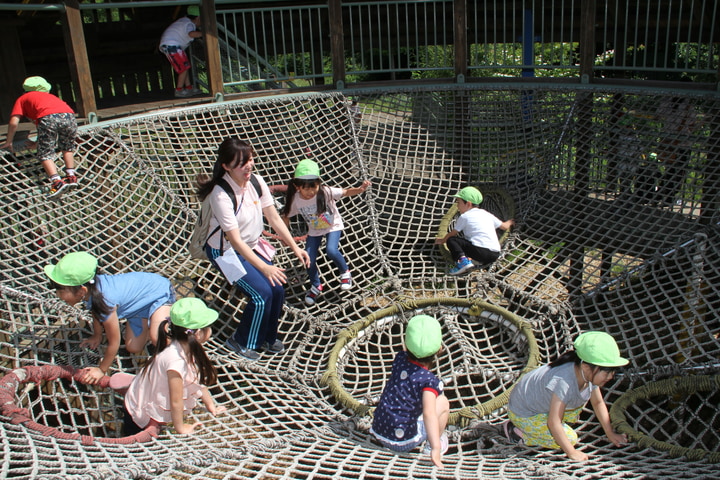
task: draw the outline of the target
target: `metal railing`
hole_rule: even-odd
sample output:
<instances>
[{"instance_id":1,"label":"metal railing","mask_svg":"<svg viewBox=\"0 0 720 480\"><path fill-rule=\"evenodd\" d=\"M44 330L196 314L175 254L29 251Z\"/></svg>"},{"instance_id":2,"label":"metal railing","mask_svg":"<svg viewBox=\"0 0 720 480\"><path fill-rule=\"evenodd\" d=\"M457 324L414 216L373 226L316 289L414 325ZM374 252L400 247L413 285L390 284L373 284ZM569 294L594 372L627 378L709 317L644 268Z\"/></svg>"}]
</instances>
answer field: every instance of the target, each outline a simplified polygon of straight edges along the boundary
<instances>
[{"instance_id":1,"label":"metal railing","mask_svg":"<svg viewBox=\"0 0 720 480\"><path fill-rule=\"evenodd\" d=\"M592 38L590 65L583 66L592 76L631 79L691 80L717 83L718 59L717 25L720 18L718 0L662 0L658 1L624 0L597 1L587 0L526 0L520 9L517 2L506 0L480 0L464 2L462 12L458 12L458 1L452 0L341 1L341 19L331 19L326 2L294 7L235 8L221 11L224 0L218 0L218 21L261 55L277 72L276 81L303 80L325 84L333 75L329 41L331 21L338 21L342 28L345 82L355 83L372 80L391 80L413 78L448 78L463 70L470 77L521 77L580 78L582 69L581 38ZM251 72L259 69L245 54L224 61L242 65ZM467 55L459 60L455 54L457 38L465 39ZM251 81L239 75L225 81L226 86ZM591 3L592 15L583 15L583 1ZM258 73L256 80L268 80Z\"/></svg>"},{"instance_id":2,"label":"metal railing","mask_svg":"<svg viewBox=\"0 0 720 480\"><path fill-rule=\"evenodd\" d=\"M227 92L271 88L355 84L376 80L447 79L470 81L477 77L511 78L542 77L588 82L605 77L626 80L660 80L700 82L718 87L720 36L720 0L471 0L403 0L385 1L321 0L294 5L276 0L266 0L262 5L244 0L214 0L222 72L214 72ZM186 1L153 0L139 2L81 3L79 9L89 14L82 19L86 24L96 18L116 18L122 10L204 4L206 0ZM0 3L0 11L66 10L63 4L41 5Z\"/></svg>"},{"instance_id":3,"label":"metal railing","mask_svg":"<svg viewBox=\"0 0 720 480\"><path fill-rule=\"evenodd\" d=\"M331 70L325 71L325 61L329 51L327 4L310 5L217 10L218 30L218 39L221 46L221 60L228 74L223 80L224 86L251 85L260 82L293 82L298 79L313 82L333 75Z\"/></svg>"}]
</instances>

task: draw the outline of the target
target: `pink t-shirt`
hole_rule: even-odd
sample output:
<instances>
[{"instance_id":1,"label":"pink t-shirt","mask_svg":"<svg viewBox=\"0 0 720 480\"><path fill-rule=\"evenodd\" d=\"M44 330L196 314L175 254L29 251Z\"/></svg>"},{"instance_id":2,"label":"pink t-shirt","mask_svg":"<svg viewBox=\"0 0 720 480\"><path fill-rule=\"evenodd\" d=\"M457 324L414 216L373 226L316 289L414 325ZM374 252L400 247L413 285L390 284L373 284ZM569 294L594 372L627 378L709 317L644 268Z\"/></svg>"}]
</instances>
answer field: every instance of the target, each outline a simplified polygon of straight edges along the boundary
<instances>
[{"instance_id":1,"label":"pink t-shirt","mask_svg":"<svg viewBox=\"0 0 720 480\"><path fill-rule=\"evenodd\" d=\"M11 112L11 116L17 115L26 117L37 125L39 119L48 115L60 113L74 113L72 109L64 101L52 94L46 92L32 91L22 95L17 99Z\"/></svg>"},{"instance_id":2,"label":"pink t-shirt","mask_svg":"<svg viewBox=\"0 0 720 480\"><path fill-rule=\"evenodd\" d=\"M168 423L172 421L171 405L167 371L177 371L183 379L183 387L184 411L189 413L196 405L198 400L202 395L202 386L198 384L196 371L191 366L186 358L182 347L177 341L173 341L170 345L157 355L149 370L135 376L125 396L125 407L138 427L145 428L152 419L160 423Z\"/></svg>"}]
</instances>

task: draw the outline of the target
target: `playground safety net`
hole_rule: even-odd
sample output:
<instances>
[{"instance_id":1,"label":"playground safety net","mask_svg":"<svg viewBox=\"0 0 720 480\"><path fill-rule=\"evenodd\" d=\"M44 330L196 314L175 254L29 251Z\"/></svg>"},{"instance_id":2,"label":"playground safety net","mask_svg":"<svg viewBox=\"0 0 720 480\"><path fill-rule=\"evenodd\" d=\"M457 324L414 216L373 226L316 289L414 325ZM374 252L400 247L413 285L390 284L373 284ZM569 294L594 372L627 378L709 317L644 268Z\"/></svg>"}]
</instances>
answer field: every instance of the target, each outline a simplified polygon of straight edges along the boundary
<instances>
[{"instance_id":1,"label":"playground safety net","mask_svg":"<svg viewBox=\"0 0 720 480\"><path fill-rule=\"evenodd\" d=\"M547 86L464 86L354 91L361 115L350 108L351 97L341 93L312 93L239 100L165 111L81 127L77 156L81 186L53 202L44 197L46 180L32 153L18 144L14 155L2 150L0 281L0 423L2 478L260 478L497 478L501 479L592 478L715 478L720 460L720 367L719 154L720 100L712 94L638 90L581 90ZM373 183L365 194L341 199L340 208L346 226L340 245L353 273L353 290L340 291L338 274L323 254L317 262L327 290L315 306L302 302L308 285L305 271L269 231L264 234L279 248L276 260L288 273L286 306L279 329L287 351L249 363L223 346L246 304L208 263L190 259L186 246L199 206L195 195L196 175L211 173L218 144L229 135L249 140L257 151L256 170L274 190L277 205L298 161L309 156L320 163L325 184L348 188L368 179ZM62 303L50 289L41 267L76 249L96 254L102 272L152 271L170 277L180 297L199 296L221 313L207 348L220 376L211 393L228 411L214 418L199 407L192 414L204 427L188 437L163 428L157 437L122 438L122 396L105 386L85 386L74 376L80 368L97 363L102 352L79 347L93 325L87 313ZM508 393L522 372L562 355L579 332L593 329L611 333L630 362L604 390L614 425L632 441L617 449L609 443L588 404L578 428L581 447L591 459L578 464L555 452L511 444L500 435ZM408 318L422 311L442 320L444 348L436 367L451 403L450 448L439 471L421 453L395 454L373 442L368 431L372 411L387 379ZM464 185L477 185L485 195L483 206L503 220L516 218L497 262L459 277L448 276L449 256L433 242L453 225L453 195ZM110 372L136 373L148 356L121 353ZM290 228L302 245L304 226L294 220Z\"/></svg>"}]
</instances>

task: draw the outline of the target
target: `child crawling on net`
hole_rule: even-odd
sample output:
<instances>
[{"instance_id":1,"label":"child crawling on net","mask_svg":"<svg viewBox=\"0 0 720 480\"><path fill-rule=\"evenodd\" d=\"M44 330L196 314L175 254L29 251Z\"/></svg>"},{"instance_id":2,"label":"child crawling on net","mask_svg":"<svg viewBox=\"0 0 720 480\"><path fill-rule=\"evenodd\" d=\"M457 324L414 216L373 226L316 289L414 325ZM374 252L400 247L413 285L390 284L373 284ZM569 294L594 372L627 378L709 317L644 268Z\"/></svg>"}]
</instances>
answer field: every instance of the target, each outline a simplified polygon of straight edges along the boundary
<instances>
[{"instance_id":1,"label":"child crawling on net","mask_svg":"<svg viewBox=\"0 0 720 480\"><path fill-rule=\"evenodd\" d=\"M399 352L394 360L390 379L384 389L375 412L371 432L383 446L398 452L408 452L426 441L423 453L429 454L433 463L443 469L442 456L448 449L448 438L445 431L449 415L449 401L443 393L443 382L430 371L442 346L442 332L440 324L434 317L427 315L418 315L411 318L406 327L405 340L406 350Z\"/></svg>"},{"instance_id":2,"label":"child crawling on net","mask_svg":"<svg viewBox=\"0 0 720 480\"><path fill-rule=\"evenodd\" d=\"M504 424L504 433L510 441L520 441L529 446L539 446L551 449L562 449L569 458L576 461L586 461L589 455L575 448L579 437L569 424L576 422L582 409L589 400L593 407L596 416L611 443L617 447L627 442L626 436L613 431L608 411L600 388L612 379L616 370L620 367L627 365L629 361L621 356L615 340L606 332L590 331L578 336L574 343L574 349L567 352L554 361L525 374L513 389L509 397L508 412L509 421Z\"/></svg>"},{"instance_id":3,"label":"child crawling on net","mask_svg":"<svg viewBox=\"0 0 720 480\"><path fill-rule=\"evenodd\" d=\"M211 325L218 317L218 312L207 307L200 298L183 298L174 303L170 311L170 317L162 322L159 330L157 351L130 384L125 396L125 411L124 434L128 436L138 433L152 424L160 425L172 423L177 433L189 434L202 425L200 422L184 423L184 414L193 410L199 398L211 414L215 415L225 411L225 407L216 405L207 387L217 382L217 375L214 367L202 345L210 339L212 332Z\"/></svg>"},{"instance_id":4,"label":"child crawling on net","mask_svg":"<svg viewBox=\"0 0 720 480\"><path fill-rule=\"evenodd\" d=\"M86 368L82 381L89 384L96 384L104 377L112 365L119 351L123 338L126 351L131 354L141 352L149 341L156 346L158 339L158 326L169 314L171 305L175 300L175 292L169 279L157 274L148 272L130 272L113 275L98 274L98 259L87 252L71 252L62 257L56 264L44 266L44 270L51 282L50 286L61 300L72 306L82 303L91 314L93 319L93 335L81 342L79 346L95 349L101 344L104 334L107 340L107 346L98 366ZM122 333L121 319L126 319L125 331Z\"/></svg>"}]
</instances>

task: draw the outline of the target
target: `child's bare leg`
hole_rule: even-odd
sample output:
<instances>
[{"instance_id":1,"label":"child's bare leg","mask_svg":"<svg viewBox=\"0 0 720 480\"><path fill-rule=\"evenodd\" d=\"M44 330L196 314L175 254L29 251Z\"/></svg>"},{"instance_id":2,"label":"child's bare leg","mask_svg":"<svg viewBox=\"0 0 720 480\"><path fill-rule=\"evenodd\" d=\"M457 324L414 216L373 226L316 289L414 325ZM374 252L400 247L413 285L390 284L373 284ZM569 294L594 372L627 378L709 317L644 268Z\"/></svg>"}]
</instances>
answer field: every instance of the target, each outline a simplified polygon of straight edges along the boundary
<instances>
[{"instance_id":1,"label":"child's bare leg","mask_svg":"<svg viewBox=\"0 0 720 480\"><path fill-rule=\"evenodd\" d=\"M46 173L49 178L54 176L57 175L57 169L54 160L52 160L48 159L41 162L42 165Z\"/></svg>"},{"instance_id":2,"label":"child's bare leg","mask_svg":"<svg viewBox=\"0 0 720 480\"><path fill-rule=\"evenodd\" d=\"M170 316L170 305L163 305L156 310L150 317L149 332L149 339L151 343L155 346L157 345L158 335L160 324Z\"/></svg>"},{"instance_id":3,"label":"child's bare leg","mask_svg":"<svg viewBox=\"0 0 720 480\"><path fill-rule=\"evenodd\" d=\"M183 88L189 85L189 81L188 81L190 69L178 74L177 84L176 87L179 88Z\"/></svg>"},{"instance_id":4,"label":"child's bare leg","mask_svg":"<svg viewBox=\"0 0 720 480\"><path fill-rule=\"evenodd\" d=\"M146 319L143 319L143 328L142 333L136 336L130 325L127 325L125 331L125 346L127 351L132 354L141 352L144 348L148 340L148 334L149 332Z\"/></svg>"},{"instance_id":5,"label":"child's bare leg","mask_svg":"<svg viewBox=\"0 0 720 480\"><path fill-rule=\"evenodd\" d=\"M63 151L62 153L64 164L66 169L73 169L75 168L74 157L74 152L70 151Z\"/></svg>"}]
</instances>

